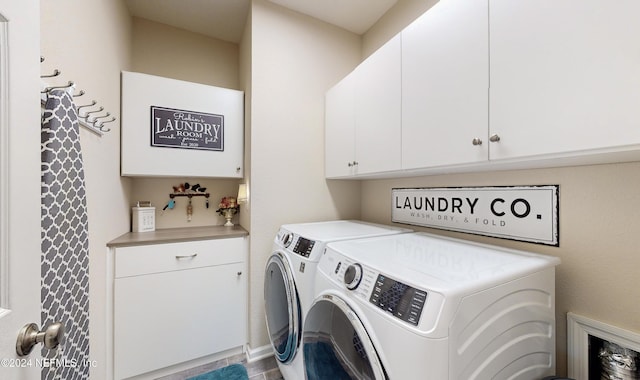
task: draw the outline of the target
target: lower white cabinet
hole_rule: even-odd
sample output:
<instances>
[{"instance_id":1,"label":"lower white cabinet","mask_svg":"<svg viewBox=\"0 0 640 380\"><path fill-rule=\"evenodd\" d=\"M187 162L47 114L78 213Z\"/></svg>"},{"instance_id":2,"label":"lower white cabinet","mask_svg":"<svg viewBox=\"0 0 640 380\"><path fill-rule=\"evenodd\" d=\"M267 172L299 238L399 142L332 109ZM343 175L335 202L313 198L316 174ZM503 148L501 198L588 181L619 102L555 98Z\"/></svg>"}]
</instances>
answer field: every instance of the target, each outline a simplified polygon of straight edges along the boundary
<instances>
[{"instance_id":1,"label":"lower white cabinet","mask_svg":"<svg viewBox=\"0 0 640 380\"><path fill-rule=\"evenodd\" d=\"M113 248L113 370L115 379L125 379L188 361L244 346L247 341L247 246L246 237L242 237Z\"/></svg>"}]
</instances>

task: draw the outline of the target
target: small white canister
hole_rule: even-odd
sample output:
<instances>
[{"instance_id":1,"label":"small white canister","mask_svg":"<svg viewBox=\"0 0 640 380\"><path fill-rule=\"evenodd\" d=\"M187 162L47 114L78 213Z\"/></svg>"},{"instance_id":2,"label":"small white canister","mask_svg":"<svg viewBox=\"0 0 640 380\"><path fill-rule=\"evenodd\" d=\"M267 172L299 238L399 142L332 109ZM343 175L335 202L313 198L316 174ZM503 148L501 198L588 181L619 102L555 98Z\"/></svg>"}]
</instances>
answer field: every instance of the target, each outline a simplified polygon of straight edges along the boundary
<instances>
[{"instance_id":1,"label":"small white canister","mask_svg":"<svg viewBox=\"0 0 640 380\"><path fill-rule=\"evenodd\" d=\"M155 231L155 207L145 207L137 206L132 208L132 232L146 232Z\"/></svg>"}]
</instances>

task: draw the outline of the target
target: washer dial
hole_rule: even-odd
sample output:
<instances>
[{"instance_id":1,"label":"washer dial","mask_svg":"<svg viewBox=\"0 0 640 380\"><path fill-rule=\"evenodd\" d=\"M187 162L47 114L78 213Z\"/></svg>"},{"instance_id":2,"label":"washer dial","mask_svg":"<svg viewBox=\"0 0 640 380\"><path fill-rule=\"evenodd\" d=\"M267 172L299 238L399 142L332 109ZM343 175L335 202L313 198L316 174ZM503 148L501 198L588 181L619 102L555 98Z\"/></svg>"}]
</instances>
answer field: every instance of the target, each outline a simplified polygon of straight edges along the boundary
<instances>
[{"instance_id":1,"label":"washer dial","mask_svg":"<svg viewBox=\"0 0 640 380\"><path fill-rule=\"evenodd\" d=\"M345 271L344 276L344 282L347 289L352 290L356 289L359 285L361 281L362 277L362 266L356 262L355 264L349 265Z\"/></svg>"},{"instance_id":2,"label":"washer dial","mask_svg":"<svg viewBox=\"0 0 640 380\"><path fill-rule=\"evenodd\" d=\"M282 236L281 241L284 247L286 248L290 246L293 240L293 234L291 233L287 233Z\"/></svg>"}]
</instances>

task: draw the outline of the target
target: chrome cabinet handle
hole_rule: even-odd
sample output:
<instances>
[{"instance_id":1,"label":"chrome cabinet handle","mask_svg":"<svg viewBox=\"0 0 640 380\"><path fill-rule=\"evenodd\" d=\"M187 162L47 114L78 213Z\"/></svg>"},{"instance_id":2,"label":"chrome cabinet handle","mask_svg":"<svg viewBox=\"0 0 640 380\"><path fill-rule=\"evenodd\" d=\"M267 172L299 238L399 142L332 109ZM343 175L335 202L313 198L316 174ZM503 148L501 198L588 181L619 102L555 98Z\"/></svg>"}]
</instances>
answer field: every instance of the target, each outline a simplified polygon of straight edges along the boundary
<instances>
[{"instance_id":1,"label":"chrome cabinet handle","mask_svg":"<svg viewBox=\"0 0 640 380\"><path fill-rule=\"evenodd\" d=\"M179 260L184 259L190 259L194 258L199 254L195 253L194 254L188 255L176 255L175 258Z\"/></svg>"},{"instance_id":2,"label":"chrome cabinet handle","mask_svg":"<svg viewBox=\"0 0 640 380\"><path fill-rule=\"evenodd\" d=\"M475 138L472 140L472 144L475 146L479 146L482 145L482 140L479 138Z\"/></svg>"},{"instance_id":3,"label":"chrome cabinet handle","mask_svg":"<svg viewBox=\"0 0 640 380\"><path fill-rule=\"evenodd\" d=\"M500 140L500 139L499 135L495 134L494 134L490 136L489 139L490 142L499 142Z\"/></svg>"}]
</instances>

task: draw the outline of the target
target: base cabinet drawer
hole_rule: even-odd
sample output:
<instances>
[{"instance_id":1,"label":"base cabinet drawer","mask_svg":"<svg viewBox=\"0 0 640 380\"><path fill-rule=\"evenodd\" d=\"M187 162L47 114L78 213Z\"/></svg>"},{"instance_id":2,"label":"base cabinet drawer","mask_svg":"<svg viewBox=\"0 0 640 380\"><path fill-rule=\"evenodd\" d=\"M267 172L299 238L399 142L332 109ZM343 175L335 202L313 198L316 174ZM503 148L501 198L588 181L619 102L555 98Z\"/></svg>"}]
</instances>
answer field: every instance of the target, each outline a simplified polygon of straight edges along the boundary
<instances>
[{"instance_id":1,"label":"base cabinet drawer","mask_svg":"<svg viewBox=\"0 0 640 380\"><path fill-rule=\"evenodd\" d=\"M244 257L241 253L245 242L243 238L232 238L228 239L220 239L149 245L126 247L116 249L115 256L115 277L118 278L187 269L213 265L220 265L244 261Z\"/></svg>"}]
</instances>

